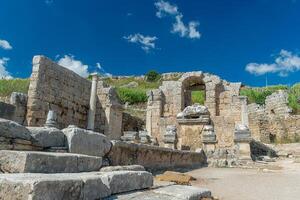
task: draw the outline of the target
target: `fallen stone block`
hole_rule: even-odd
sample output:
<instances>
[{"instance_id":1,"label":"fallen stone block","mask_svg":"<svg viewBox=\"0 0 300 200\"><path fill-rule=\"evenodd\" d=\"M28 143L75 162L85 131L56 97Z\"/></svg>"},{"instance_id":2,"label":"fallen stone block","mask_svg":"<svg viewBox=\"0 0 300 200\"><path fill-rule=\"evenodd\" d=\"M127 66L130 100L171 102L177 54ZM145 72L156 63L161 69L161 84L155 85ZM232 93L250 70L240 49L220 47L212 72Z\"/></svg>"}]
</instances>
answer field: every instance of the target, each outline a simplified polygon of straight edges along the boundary
<instances>
[{"instance_id":1,"label":"fallen stone block","mask_svg":"<svg viewBox=\"0 0 300 200\"><path fill-rule=\"evenodd\" d=\"M30 132L32 137L37 140L37 144L45 148L54 147L61 147L65 146L65 137L64 133L60 130L56 128L44 127L27 127L27 128Z\"/></svg>"},{"instance_id":2,"label":"fallen stone block","mask_svg":"<svg viewBox=\"0 0 300 200\"><path fill-rule=\"evenodd\" d=\"M158 181L165 181L174 182L181 185L189 185L191 181L196 180L195 178L187 174L181 173L179 172L167 171L162 174L155 177Z\"/></svg>"},{"instance_id":3,"label":"fallen stone block","mask_svg":"<svg viewBox=\"0 0 300 200\"><path fill-rule=\"evenodd\" d=\"M99 170L102 172L120 171L145 171L145 168L143 166L139 165L128 165L124 166L111 166L103 167Z\"/></svg>"},{"instance_id":4,"label":"fallen stone block","mask_svg":"<svg viewBox=\"0 0 300 200\"><path fill-rule=\"evenodd\" d=\"M100 157L82 155L78 154L62 153L40 152L30 151L14 151L0 150L0 172L7 173L73 173L84 172L97 171L101 168L102 162L102 158Z\"/></svg>"},{"instance_id":5,"label":"fallen stone block","mask_svg":"<svg viewBox=\"0 0 300 200\"><path fill-rule=\"evenodd\" d=\"M76 153L102 157L107 154L110 150L111 146L111 142L110 141L105 135L95 132L83 129L73 126L69 126L69 127L62 130L65 135L66 135L67 140L67 144L70 153Z\"/></svg>"},{"instance_id":6,"label":"fallen stone block","mask_svg":"<svg viewBox=\"0 0 300 200\"><path fill-rule=\"evenodd\" d=\"M101 199L117 193L149 188L152 186L153 182L152 174L148 172L137 172L119 171L117 172L109 172L105 173L99 172L59 174L4 174L0 175L0 199L15 199L48 200L80 200Z\"/></svg>"},{"instance_id":7,"label":"fallen stone block","mask_svg":"<svg viewBox=\"0 0 300 200\"><path fill-rule=\"evenodd\" d=\"M0 137L11 138L16 138L30 141L34 141L34 140L29 131L27 128L13 121L0 118Z\"/></svg>"}]
</instances>

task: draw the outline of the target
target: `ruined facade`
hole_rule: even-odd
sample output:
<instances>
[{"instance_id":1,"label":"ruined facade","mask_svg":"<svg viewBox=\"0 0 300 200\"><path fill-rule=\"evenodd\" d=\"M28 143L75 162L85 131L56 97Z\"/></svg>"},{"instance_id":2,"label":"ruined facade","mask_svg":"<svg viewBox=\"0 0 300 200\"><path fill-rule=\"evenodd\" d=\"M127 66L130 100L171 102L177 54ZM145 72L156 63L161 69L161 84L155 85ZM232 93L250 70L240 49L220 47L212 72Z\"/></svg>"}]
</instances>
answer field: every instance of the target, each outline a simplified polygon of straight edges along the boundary
<instances>
[{"instance_id":1,"label":"ruined facade","mask_svg":"<svg viewBox=\"0 0 300 200\"><path fill-rule=\"evenodd\" d=\"M187 72L189 73L184 73L178 81L163 81L163 82L159 89L153 90L148 93L148 100L146 122L147 131L149 132L151 136L157 138L160 145L164 146L163 138L166 131L166 127L170 125L175 125L177 129L177 140L176 149L192 150L197 150L198 148L202 148L203 134L206 125L211 125L212 126L216 135L215 147L222 148L231 148L234 144L234 133L236 125L243 123L247 125L247 118L242 123L242 108L245 112L247 108L247 98L239 96L241 83L230 83L221 79L217 76L201 72ZM204 105L208 108L208 115L203 115L198 118L186 119L180 119L177 115L183 111L187 106L191 106L191 91L205 90L205 101Z\"/></svg>"},{"instance_id":2,"label":"ruined facade","mask_svg":"<svg viewBox=\"0 0 300 200\"><path fill-rule=\"evenodd\" d=\"M282 143L289 142L300 142L300 115L291 115L292 110L288 106L288 95L286 91L278 91L267 97L265 101L265 105L259 105L254 103L248 105L249 119L249 127L252 133L252 137L256 140L266 143L271 143L278 142Z\"/></svg>"}]
</instances>

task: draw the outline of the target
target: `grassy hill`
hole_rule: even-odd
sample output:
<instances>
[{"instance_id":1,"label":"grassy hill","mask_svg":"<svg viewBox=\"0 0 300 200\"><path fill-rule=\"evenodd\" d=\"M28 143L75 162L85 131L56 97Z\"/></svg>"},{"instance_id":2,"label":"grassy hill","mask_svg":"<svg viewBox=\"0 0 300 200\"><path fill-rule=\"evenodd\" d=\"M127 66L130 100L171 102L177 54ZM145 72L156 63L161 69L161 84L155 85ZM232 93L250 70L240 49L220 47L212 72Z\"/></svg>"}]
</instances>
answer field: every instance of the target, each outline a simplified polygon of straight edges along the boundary
<instances>
[{"instance_id":1,"label":"grassy hill","mask_svg":"<svg viewBox=\"0 0 300 200\"><path fill-rule=\"evenodd\" d=\"M120 98L123 103L127 102L132 105L141 104L145 104L147 101L147 97L146 92L151 89L157 89L161 84L161 78L153 81L147 81L141 78L128 77L120 79L104 78L103 80L108 84L115 87ZM283 85L278 85L266 87L248 87L242 88L240 94L248 97L249 103L264 104L265 98L269 95L276 91L281 90L287 90L289 95L288 99L289 105L293 110L294 114L300 114L300 105L298 101L300 97L300 82L290 87ZM0 80L0 97L9 96L13 91L18 92L27 93L29 85L29 79L12 79L10 80ZM205 93L202 91L193 91L192 94L192 99L193 103L198 103L203 104L205 99ZM134 87L125 87L133 82L137 85Z\"/></svg>"}]
</instances>

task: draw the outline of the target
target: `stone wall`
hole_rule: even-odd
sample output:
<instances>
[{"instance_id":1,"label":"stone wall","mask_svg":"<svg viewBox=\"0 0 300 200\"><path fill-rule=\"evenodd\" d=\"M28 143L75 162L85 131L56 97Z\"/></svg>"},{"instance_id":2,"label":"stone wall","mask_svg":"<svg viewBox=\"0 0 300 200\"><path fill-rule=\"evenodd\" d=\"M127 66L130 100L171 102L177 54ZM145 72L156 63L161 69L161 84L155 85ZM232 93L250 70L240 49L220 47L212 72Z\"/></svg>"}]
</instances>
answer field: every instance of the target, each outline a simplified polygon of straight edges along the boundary
<instances>
[{"instance_id":1,"label":"stone wall","mask_svg":"<svg viewBox=\"0 0 300 200\"><path fill-rule=\"evenodd\" d=\"M194 152L186 151L173 150L171 149L154 146L139 144L129 143L118 141L113 141L113 145L111 150L108 155L109 160L113 166L118 165L131 165L136 164L144 166L148 170L154 171L162 169L183 168L189 168L198 167L206 165L206 158L203 152L198 153Z\"/></svg>"},{"instance_id":2,"label":"stone wall","mask_svg":"<svg viewBox=\"0 0 300 200\"><path fill-rule=\"evenodd\" d=\"M27 116L27 122L28 126L40 126L44 125L46 119L47 113L49 109L53 110L57 113L58 119L58 125L61 129L66 127L71 124L74 124L80 127L85 128L87 124L87 116L89 105L91 82L81 77L75 73L63 67L62 67L43 56L35 56L33 59L33 65L32 74L30 78L30 84L28 93Z\"/></svg>"},{"instance_id":3,"label":"stone wall","mask_svg":"<svg viewBox=\"0 0 300 200\"><path fill-rule=\"evenodd\" d=\"M91 89L91 81L90 81L63 67L53 62L49 59L43 56L35 56L33 59L33 67L28 94L27 113L26 119L28 126L43 126L45 123L47 114L50 109L56 112L57 116L58 127L62 129L70 125L75 125L81 128L86 128L87 124L89 108L89 104ZM95 123L95 131L103 133L111 139L118 139L121 137L122 115L122 109L115 91L112 87L106 85L101 81L97 81L97 97Z\"/></svg>"},{"instance_id":4,"label":"stone wall","mask_svg":"<svg viewBox=\"0 0 300 200\"><path fill-rule=\"evenodd\" d=\"M26 115L27 105L27 95L26 95L22 93L13 92L10 97L9 100L6 101L6 103L0 101L0 118L2 118L11 120L15 121L20 124L24 124Z\"/></svg>"},{"instance_id":5,"label":"stone wall","mask_svg":"<svg viewBox=\"0 0 300 200\"><path fill-rule=\"evenodd\" d=\"M261 105L253 104L248 105L249 119L249 127L251 131L253 138L259 141L267 143L274 142L296 142L300 141L300 115L292 115L291 110L288 106L288 96L287 92L283 91L278 91L267 97L265 101L265 105Z\"/></svg>"}]
</instances>

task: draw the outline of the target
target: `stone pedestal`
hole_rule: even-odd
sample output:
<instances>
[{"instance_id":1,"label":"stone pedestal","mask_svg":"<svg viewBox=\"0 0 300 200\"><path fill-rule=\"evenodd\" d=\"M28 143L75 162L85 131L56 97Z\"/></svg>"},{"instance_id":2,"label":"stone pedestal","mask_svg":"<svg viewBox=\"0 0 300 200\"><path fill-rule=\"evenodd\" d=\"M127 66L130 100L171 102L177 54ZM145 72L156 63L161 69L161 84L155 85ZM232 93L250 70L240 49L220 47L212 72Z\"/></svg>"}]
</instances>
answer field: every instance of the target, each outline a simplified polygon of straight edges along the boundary
<instances>
[{"instance_id":1,"label":"stone pedestal","mask_svg":"<svg viewBox=\"0 0 300 200\"><path fill-rule=\"evenodd\" d=\"M46 121L44 126L48 128L57 128L57 117L56 113L52 110L49 110L48 112Z\"/></svg>"},{"instance_id":2,"label":"stone pedestal","mask_svg":"<svg viewBox=\"0 0 300 200\"><path fill-rule=\"evenodd\" d=\"M205 125L203 129L202 141L203 145L203 150L206 152L211 152L211 153L215 151L216 147L217 140L216 139L216 135L214 131L214 129L212 125Z\"/></svg>"},{"instance_id":3,"label":"stone pedestal","mask_svg":"<svg viewBox=\"0 0 300 200\"><path fill-rule=\"evenodd\" d=\"M246 125L237 125L235 131L234 135L234 139L235 145L238 151L238 159L241 160L252 160L251 157L250 143L251 141L251 135L250 131Z\"/></svg>"},{"instance_id":4,"label":"stone pedestal","mask_svg":"<svg viewBox=\"0 0 300 200\"><path fill-rule=\"evenodd\" d=\"M176 149L177 147L177 130L175 125L170 125L166 127L166 134L165 132L163 140L164 144L164 147L169 148Z\"/></svg>"},{"instance_id":5,"label":"stone pedestal","mask_svg":"<svg viewBox=\"0 0 300 200\"><path fill-rule=\"evenodd\" d=\"M151 144L151 138L147 131L139 131L140 143L143 144Z\"/></svg>"}]
</instances>

